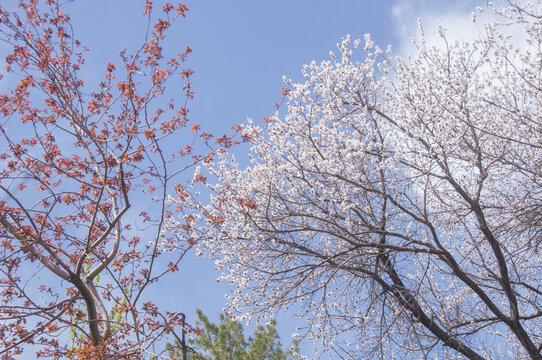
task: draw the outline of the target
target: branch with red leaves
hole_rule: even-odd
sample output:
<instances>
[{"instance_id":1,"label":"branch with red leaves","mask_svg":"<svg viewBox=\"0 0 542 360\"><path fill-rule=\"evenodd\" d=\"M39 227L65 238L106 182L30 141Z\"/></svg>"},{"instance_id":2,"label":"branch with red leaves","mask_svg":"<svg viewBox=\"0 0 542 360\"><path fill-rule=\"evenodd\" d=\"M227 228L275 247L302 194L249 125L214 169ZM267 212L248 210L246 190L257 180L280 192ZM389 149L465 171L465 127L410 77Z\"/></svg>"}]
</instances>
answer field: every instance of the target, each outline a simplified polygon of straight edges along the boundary
<instances>
[{"instance_id":1,"label":"branch with red leaves","mask_svg":"<svg viewBox=\"0 0 542 360\"><path fill-rule=\"evenodd\" d=\"M166 4L156 11L151 1L146 1L144 12L149 25L141 48L121 51L119 63L107 63L103 79L97 86L87 85L81 74L88 51L74 36L70 17L56 0L21 0L16 11L0 7L0 38L10 49L2 76L18 80L17 84L0 95L0 237L1 241L0 266L0 336L3 340L0 352L2 359L13 359L29 346L37 351L37 356L86 358L144 358L153 356L153 345L162 337L186 327L177 312L162 314L143 291L168 273L178 271L178 263L191 245L187 242L186 249L170 261L157 261L158 256L167 256L160 246L165 241L177 241L165 232L162 224L171 214L166 201L174 170L187 169L208 155L194 155L192 144L174 149L167 145L168 139L186 128L199 129L198 124L189 124L187 101L193 98L190 77L194 71L180 68L191 51L187 46L178 54L170 56L164 43L168 29L180 18L185 17L188 10L185 4ZM166 87L176 81L185 94L181 99L165 101L163 97Z\"/></svg>"}]
</instances>

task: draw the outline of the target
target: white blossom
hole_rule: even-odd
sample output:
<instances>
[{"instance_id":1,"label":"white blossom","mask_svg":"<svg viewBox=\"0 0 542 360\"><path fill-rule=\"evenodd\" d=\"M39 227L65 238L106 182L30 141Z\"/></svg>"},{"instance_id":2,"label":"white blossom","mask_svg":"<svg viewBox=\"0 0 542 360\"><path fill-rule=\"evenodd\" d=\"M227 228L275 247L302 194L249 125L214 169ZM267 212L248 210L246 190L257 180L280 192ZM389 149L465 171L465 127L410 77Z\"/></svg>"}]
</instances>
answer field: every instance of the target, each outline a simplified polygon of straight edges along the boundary
<instances>
[{"instance_id":1,"label":"white blossom","mask_svg":"<svg viewBox=\"0 0 542 360\"><path fill-rule=\"evenodd\" d=\"M542 10L538 2L522 2L502 9L489 4L483 11L493 15L477 40L447 42L445 28L438 28L446 47L430 47L423 39L415 57L392 59L389 48L384 54L367 34L363 51L354 51L347 36L338 46L341 56L331 54L331 60L303 67L304 84L284 79L291 89L286 116L275 115L261 130L250 121L244 133L253 134L250 165L244 169L224 151L207 169L220 180L209 188L216 194L202 210L209 220L200 222L200 249L216 259L224 280L237 286L229 297L231 311L250 316L271 316L278 310L294 309L307 321L300 333L321 343L325 350L344 358L392 358L471 359L493 358L539 359L542 340L542 256L542 113Z\"/></svg>"}]
</instances>

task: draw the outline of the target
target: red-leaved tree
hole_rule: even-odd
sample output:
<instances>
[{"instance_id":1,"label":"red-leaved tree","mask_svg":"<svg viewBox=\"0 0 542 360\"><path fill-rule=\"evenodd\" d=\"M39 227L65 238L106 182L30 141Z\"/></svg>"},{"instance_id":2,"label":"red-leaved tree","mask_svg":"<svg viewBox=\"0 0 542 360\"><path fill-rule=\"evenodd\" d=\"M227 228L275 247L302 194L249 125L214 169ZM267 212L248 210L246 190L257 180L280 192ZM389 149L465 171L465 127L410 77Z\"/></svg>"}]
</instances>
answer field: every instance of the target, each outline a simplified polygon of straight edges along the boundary
<instances>
[{"instance_id":1,"label":"red-leaved tree","mask_svg":"<svg viewBox=\"0 0 542 360\"><path fill-rule=\"evenodd\" d=\"M176 259L162 259L164 243L169 241L162 222L172 214L167 205L166 191L172 190L172 178L186 168L205 158L206 154L195 155L192 146L180 145L183 130L188 128L186 139L189 144L197 124L188 124L186 102L193 97L189 78L193 71L184 68L183 63L191 48L187 47L172 57L164 48L165 33L176 20L184 16L189 9L183 4L154 6L147 0L143 14L148 22L148 30L140 48L121 51L119 62L107 64L102 81L96 86L86 85L80 74L88 51L74 36L70 17L56 0L20 0L16 10L0 7L0 38L8 50L0 100L0 331L2 359L11 359L26 350L36 352L37 356L60 358L148 358L163 354L153 349L163 336L182 338L186 329L183 314L175 312L160 312L144 290L164 275L178 270L177 265L184 252L177 252ZM180 81L180 99L166 100L166 83L175 77ZM177 193L187 195L183 187L176 186Z\"/></svg>"}]
</instances>

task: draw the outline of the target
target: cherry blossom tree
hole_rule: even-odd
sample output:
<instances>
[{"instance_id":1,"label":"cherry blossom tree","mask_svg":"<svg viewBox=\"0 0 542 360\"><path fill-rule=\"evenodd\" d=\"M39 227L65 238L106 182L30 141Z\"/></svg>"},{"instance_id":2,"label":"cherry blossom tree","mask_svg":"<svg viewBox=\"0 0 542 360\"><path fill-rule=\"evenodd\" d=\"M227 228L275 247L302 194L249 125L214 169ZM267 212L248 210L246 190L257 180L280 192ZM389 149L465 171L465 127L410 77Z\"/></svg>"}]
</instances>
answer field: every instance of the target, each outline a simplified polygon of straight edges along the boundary
<instances>
[{"instance_id":1,"label":"cherry blossom tree","mask_svg":"<svg viewBox=\"0 0 542 360\"><path fill-rule=\"evenodd\" d=\"M206 154L195 155L191 145L179 145L185 136L186 144L192 144L198 125L189 123L187 101L193 97L190 80L191 70L182 67L190 48L168 50L164 39L169 27L188 12L187 5L162 3L154 8L151 0L141 4L148 28L139 48L124 50L106 66L102 80L85 84L81 71L90 52L77 39L69 16L65 11L66 2L51 0L20 0L16 9L0 8L0 38L8 51L0 100L0 242L0 352L2 359L14 358L25 350L34 351L38 357L100 359L166 357L166 351L154 352L154 345L165 335L183 340L187 327L182 313L160 311L148 289L166 274L178 271L178 263L190 246L187 242L183 251L164 257L163 245L173 238L164 229L164 221L174 212L166 205L166 191L173 190L175 176L204 158ZM167 100L172 93L169 85L176 87L174 100ZM179 195L184 187L175 185Z\"/></svg>"},{"instance_id":2,"label":"cherry blossom tree","mask_svg":"<svg viewBox=\"0 0 542 360\"><path fill-rule=\"evenodd\" d=\"M197 221L206 238L200 241L200 249L216 259L224 280L237 286L230 295L231 311L248 316L273 316L275 311L291 309L307 322L299 336L319 341L325 352L341 358L542 359L542 289L541 266L542 214L542 9L539 2L492 3L472 14L480 36L474 41L449 41L444 28L439 28L441 43L433 47L423 39L416 44L416 56L393 59L390 49L383 51L367 35L361 50L347 38L339 46L340 55L304 67L304 82L298 84L286 79L287 113L268 118L263 129L250 122L241 131L251 141L250 164L244 167L225 151L207 169L220 180L209 188L215 193Z\"/></svg>"}]
</instances>

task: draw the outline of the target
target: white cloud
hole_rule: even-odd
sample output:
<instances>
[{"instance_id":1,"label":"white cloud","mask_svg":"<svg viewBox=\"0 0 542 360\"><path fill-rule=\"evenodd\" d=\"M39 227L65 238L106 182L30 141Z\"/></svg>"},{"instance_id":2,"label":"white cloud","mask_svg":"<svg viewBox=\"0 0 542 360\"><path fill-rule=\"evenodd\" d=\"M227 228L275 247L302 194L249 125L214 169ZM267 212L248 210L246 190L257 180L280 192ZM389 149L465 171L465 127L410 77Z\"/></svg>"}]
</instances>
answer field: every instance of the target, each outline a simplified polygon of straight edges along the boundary
<instances>
[{"instance_id":1,"label":"white cloud","mask_svg":"<svg viewBox=\"0 0 542 360\"><path fill-rule=\"evenodd\" d=\"M422 25L426 43L432 45L439 47L444 45L443 39L439 36L438 27L440 24L446 31L446 36L449 42L461 39L469 41L479 37L480 33L479 25L472 22L472 13L476 11L476 7L485 5L480 1L457 1L439 6L434 2L403 0L399 0L392 9L392 14L396 23L396 35L398 39L398 46L395 46L395 54L405 57L410 54L415 54L415 48L411 41L413 40L420 45L422 38L418 18Z\"/></svg>"}]
</instances>

